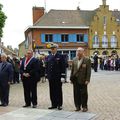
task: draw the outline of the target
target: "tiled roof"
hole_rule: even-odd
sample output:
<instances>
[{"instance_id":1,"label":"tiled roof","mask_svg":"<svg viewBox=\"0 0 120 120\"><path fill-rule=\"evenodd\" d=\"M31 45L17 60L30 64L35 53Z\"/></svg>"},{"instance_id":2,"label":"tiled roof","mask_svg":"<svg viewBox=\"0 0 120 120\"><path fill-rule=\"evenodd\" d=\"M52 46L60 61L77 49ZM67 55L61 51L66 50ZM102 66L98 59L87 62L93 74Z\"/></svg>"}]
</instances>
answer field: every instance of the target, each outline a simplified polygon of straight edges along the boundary
<instances>
[{"instance_id":1,"label":"tiled roof","mask_svg":"<svg viewBox=\"0 0 120 120\"><path fill-rule=\"evenodd\" d=\"M95 16L95 11L91 11L75 10L50 10L50 11L42 16L34 25L35 26L86 26L90 25L91 20L92 21L94 14Z\"/></svg>"},{"instance_id":2,"label":"tiled roof","mask_svg":"<svg viewBox=\"0 0 120 120\"><path fill-rule=\"evenodd\" d=\"M4 50L4 51L7 55L12 54L16 56L16 53L13 51L9 49L4 46L3 47L0 43L0 48Z\"/></svg>"},{"instance_id":3,"label":"tiled roof","mask_svg":"<svg viewBox=\"0 0 120 120\"><path fill-rule=\"evenodd\" d=\"M120 11L112 11L112 15L116 18L116 21L119 25L120 23Z\"/></svg>"},{"instance_id":4,"label":"tiled roof","mask_svg":"<svg viewBox=\"0 0 120 120\"><path fill-rule=\"evenodd\" d=\"M32 26L49 26L47 27L52 26L61 26L65 27L72 26L77 26L82 27L89 26L92 21L94 16L97 13L95 12L99 9L97 9L93 10L89 11L91 10L51 10L47 13L46 13ZM120 24L120 11L111 11L113 16L116 17L116 21Z\"/></svg>"}]
</instances>

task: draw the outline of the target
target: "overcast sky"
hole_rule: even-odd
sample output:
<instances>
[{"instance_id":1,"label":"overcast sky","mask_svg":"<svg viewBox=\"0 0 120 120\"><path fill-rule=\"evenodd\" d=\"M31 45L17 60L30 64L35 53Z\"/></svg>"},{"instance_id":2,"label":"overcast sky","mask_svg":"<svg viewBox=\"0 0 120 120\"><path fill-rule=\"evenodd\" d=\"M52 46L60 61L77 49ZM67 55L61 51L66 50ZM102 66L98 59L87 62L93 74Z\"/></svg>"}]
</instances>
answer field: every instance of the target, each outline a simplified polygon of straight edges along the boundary
<instances>
[{"instance_id":1,"label":"overcast sky","mask_svg":"<svg viewBox=\"0 0 120 120\"><path fill-rule=\"evenodd\" d=\"M93 10L100 6L102 4L102 0L46 0L46 3L45 0L0 0L0 2L3 6L3 10L5 13L7 17L6 23L4 28L4 32L2 40L3 41L5 46L10 45L12 45L13 48L18 47L18 44L25 40L24 36L24 32L27 27L31 25L32 25L32 7L35 6L41 7L45 7L45 2L46 4L46 11L48 11L51 9L64 9L75 10L79 4L80 9L85 10ZM109 5L110 10L116 9L120 10L119 1L120 0L106 0L107 4L108 5Z\"/></svg>"}]
</instances>

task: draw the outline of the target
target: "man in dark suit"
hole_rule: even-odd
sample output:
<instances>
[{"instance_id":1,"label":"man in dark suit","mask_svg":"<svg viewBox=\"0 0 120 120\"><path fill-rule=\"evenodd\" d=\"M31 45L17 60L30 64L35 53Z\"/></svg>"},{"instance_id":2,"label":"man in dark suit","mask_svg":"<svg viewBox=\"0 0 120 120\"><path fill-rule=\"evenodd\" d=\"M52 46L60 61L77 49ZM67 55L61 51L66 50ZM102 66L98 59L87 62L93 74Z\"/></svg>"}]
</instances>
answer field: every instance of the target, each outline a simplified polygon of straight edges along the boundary
<instances>
[{"instance_id":1,"label":"man in dark suit","mask_svg":"<svg viewBox=\"0 0 120 120\"><path fill-rule=\"evenodd\" d=\"M74 96L74 101L76 109L75 111L77 111L81 110L81 107L84 109L81 111L86 112L88 109L87 103L88 99L88 95L87 86L90 81L91 71L91 63L90 59L84 56L84 49L80 47L77 50L77 57L74 58L72 64L71 76L70 79L73 84ZM72 78L73 75L77 78L73 80L73 76Z\"/></svg>"},{"instance_id":2,"label":"man in dark suit","mask_svg":"<svg viewBox=\"0 0 120 120\"><path fill-rule=\"evenodd\" d=\"M33 56L33 52L32 50L28 50L26 56L26 58L22 60L21 66L20 67L20 71L22 78L23 86L24 90L24 94L25 104L23 107L30 107L32 102L33 105L33 108L36 108L37 106L37 82L40 78L39 77L39 69L38 71L39 64L38 60L34 57Z\"/></svg>"},{"instance_id":3,"label":"man in dark suit","mask_svg":"<svg viewBox=\"0 0 120 120\"><path fill-rule=\"evenodd\" d=\"M93 58L94 60L94 71L97 72L98 70L97 71L98 67L98 56L96 52Z\"/></svg>"},{"instance_id":4,"label":"man in dark suit","mask_svg":"<svg viewBox=\"0 0 120 120\"><path fill-rule=\"evenodd\" d=\"M10 82L12 81L13 77L13 69L11 64L7 62L7 55L6 54L2 54L1 56L1 60L2 62L0 64L0 85L1 97L0 95L1 105L0 106L4 106L4 107L8 105L9 103L9 96Z\"/></svg>"},{"instance_id":5,"label":"man in dark suit","mask_svg":"<svg viewBox=\"0 0 120 120\"><path fill-rule=\"evenodd\" d=\"M61 77L65 77L65 61L62 55L58 53L57 54L57 49L58 45L56 44L51 44L50 46L51 50L51 54L48 57L46 63L46 71L47 77L49 81L50 97L51 103L51 107L47 108L49 109L53 109L58 108L58 110L61 110L62 108L63 101L62 90L62 86Z\"/></svg>"}]
</instances>

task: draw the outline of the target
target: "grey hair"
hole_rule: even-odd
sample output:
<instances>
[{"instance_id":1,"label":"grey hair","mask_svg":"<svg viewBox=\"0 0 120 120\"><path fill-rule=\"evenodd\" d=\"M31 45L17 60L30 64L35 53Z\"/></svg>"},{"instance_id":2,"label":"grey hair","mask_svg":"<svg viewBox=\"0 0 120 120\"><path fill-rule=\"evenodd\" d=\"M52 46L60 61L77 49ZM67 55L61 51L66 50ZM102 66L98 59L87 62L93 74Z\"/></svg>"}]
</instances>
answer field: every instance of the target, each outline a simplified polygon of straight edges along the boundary
<instances>
[{"instance_id":1,"label":"grey hair","mask_svg":"<svg viewBox=\"0 0 120 120\"><path fill-rule=\"evenodd\" d=\"M1 57L3 57L7 58L7 56L4 52L3 54L2 52Z\"/></svg>"}]
</instances>

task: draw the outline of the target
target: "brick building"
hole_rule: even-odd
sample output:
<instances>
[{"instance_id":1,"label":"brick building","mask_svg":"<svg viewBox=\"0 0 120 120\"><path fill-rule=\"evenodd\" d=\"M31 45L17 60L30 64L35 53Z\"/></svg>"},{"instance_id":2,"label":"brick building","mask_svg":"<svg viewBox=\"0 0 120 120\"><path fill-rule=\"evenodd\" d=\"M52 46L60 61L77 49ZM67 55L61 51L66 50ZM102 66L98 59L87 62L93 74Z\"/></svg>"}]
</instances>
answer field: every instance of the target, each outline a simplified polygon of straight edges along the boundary
<instances>
[{"instance_id":1,"label":"brick building","mask_svg":"<svg viewBox=\"0 0 120 120\"><path fill-rule=\"evenodd\" d=\"M51 43L49 42L54 42L58 44L59 46L58 50L61 54L62 53L68 54L69 58L69 60L72 60L75 56L77 47L81 46L85 48L86 50L87 55L88 53L88 37L89 27L86 22L88 21L84 21L79 13L81 11L77 10L51 10L47 13L44 13L44 8L40 7L33 7L33 26L28 27L28 28L25 32L25 36L29 44L28 45L30 48L33 47L35 52L41 53L45 52L49 52L49 49L47 48L47 44Z\"/></svg>"},{"instance_id":2,"label":"brick building","mask_svg":"<svg viewBox=\"0 0 120 120\"><path fill-rule=\"evenodd\" d=\"M94 15L89 28L89 39L90 45L89 43L90 52L91 56L94 52L96 52L101 55L107 55L116 54L120 55L120 11L119 11L116 9L112 11L113 10L109 10L109 5L106 4L106 0L102 0L103 3L97 9L93 11Z\"/></svg>"},{"instance_id":3,"label":"brick building","mask_svg":"<svg viewBox=\"0 0 120 120\"><path fill-rule=\"evenodd\" d=\"M91 55L95 53L93 52L98 52L98 54L107 54L109 55L114 53L115 54L120 54L120 32L119 34L120 28L120 11L116 10L113 11L109 10L109 5L106 5L106 0L102 0L102 5L98 8L94 10L81 10L77 8L77 10L51 10L47 13L46 14L43 7L33 7L33 25L28 27L25 32L25 39L28 44L27 44L29 49L30 48L34 49L35 53L38 53L49 52L49 48L48 50L47 46L50 42L54 42L60 45L58 50L59 52L68 54L69 58L71 61L76 54L76 48L80 46L84 47L86 50L86 55Z\"/></svg>"}]
</instances>

